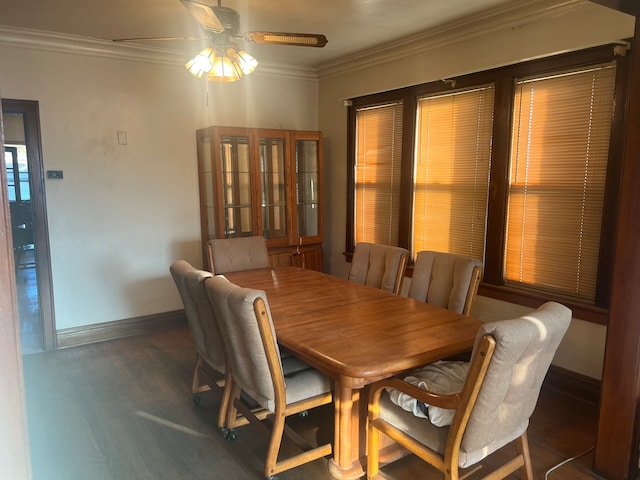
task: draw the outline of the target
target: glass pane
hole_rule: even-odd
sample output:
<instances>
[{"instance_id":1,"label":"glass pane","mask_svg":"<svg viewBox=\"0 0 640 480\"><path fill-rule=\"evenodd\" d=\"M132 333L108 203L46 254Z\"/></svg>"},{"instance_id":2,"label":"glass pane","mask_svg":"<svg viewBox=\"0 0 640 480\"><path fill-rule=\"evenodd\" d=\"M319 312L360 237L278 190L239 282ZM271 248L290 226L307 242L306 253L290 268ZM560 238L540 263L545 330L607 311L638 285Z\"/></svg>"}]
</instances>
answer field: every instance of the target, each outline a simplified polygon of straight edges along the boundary
<instances>
[{"instance_id":1,"label":"glass pane","mask_svg":"<svg viewBox=\"0 0 640 480\"><path fill-rule=\"evenodd\" d=\"M263 234L266 239L286 238L288 234L286 211L287 200L286 195L285 143L285 139L279 138L260 138L261 195Z\"/></svg>"},{"instance_id":2,"label":"glass pane","mask_svg":"<svg viewBox=\"0 0 640 480\"><path fill-rule=\"evenodd\" d=\"M205 172L211 172L212 170L211 142L211 138L208 136L201 138L202 147L203 155L203 168Z\"/></svg>"},{"instance_id":3,"label":"glass pane","mask_svg":"<svg viewBox=\"0 0 640 480\"><path fill-rule=\"evenodd\" d=\"M251 220L251 209L250 205L245 207L234 207L225 209L225 224L226 226L225 237L237 237L250 236L253 234Z\"/></svg>"},{"instance_id":4,"label":"glass pane","mask_svg":"<svg viewBox=\"0 0 640 480\"><path fill-rule=\"evenodd\" d=\"M204 136L199 139L201 145L202 163L202 180L204 183L204 190L203 194L204 198L204 203L203 207L205 212L206 219L207 233L209 239L216 238L215 226L216 226L215 220L214 195L212 162L211 141L211 136Z\"/></svg>"},{"instance_id":5,"label":"glass pane","mask_svg":"<svg viewBox=\"0 0 640 480\"><path fill-rule=\"evenodd\" d=\"M287 238L286 225L286 206L282 205L283 206L267 206L263 208L263 231L269 234L268 238L274 239L277 238Z\"/></svg>"},{"instance_id":6,"label":"glass pane","mask_svg":"<svg viewBox=\"0 0 640 480\"><path fill-rule=\"evenodd\" d=\"M211 206L206 206L206 211L208 226L208 232L207 230L208 238L211 239L216 238L215 225L215 209Z\"/></svg>"},{"instance_id":7,"label":"glass pane","mask_svg":"<svg viewBox=\"0 0 640 480\"><path fill-rule=\"evenodd\" d=\"M318 227L319 223L319 215L318 217L319 208L317 204L308 204L298 205L298 213L299 235L301 237L319 235Z\"/></svg>"},{"instance_id":8,"label":"glass pane","mask_svg":"<svg viewBox=\"0 0 640 480\"><path fill-rule=\"evenodd\" d=\"M298 216L298 237L314 236L319 234L319 198L318 183L319 179L318 162L318 142L315 140L296 140L296 197Z\"/></svg>"},{"instance_id":9,"label":"glass pane","mask_svg":"<svg viewBox=\"0 0 640 480\"><path fill-rule=\"evenodd\" d=\"M228 137L221 137L221 162L223 197L223 201L225 209L225 237L247 236L252 234L251 195L249 144L249 137Z\"/></svg>"}]
</instances>

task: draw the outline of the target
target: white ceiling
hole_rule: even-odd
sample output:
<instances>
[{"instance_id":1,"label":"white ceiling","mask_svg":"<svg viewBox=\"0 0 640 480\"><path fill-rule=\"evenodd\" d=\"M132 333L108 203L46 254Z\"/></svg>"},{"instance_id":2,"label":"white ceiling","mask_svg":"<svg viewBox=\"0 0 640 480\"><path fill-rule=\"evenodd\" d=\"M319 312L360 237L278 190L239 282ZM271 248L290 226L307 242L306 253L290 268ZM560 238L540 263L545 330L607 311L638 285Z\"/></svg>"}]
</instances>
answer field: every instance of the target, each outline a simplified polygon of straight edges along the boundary
<instances>
[{"instance_id":1,"label":"white ceiling","mask_svg":"<svg viewBox=\"0 0 640 480\"><path fill-rule=\"evenodd\" d=\"M244 48L262 62L307 67L318 67L352 54L476 15L482 12L515 3L535 4L537 0L515 2L510 0L223 0L222 5L236 9L241 15L241 31L266 31L325 34L330 42L323 48L243 44ZM200 27L179 0L0 0L0 25L109 40L134 37L180 36L200 36ZM201 49L198 41L171 41L167 42L140 42L144 45L194 53Z\"/></svg>"}]
</instances>

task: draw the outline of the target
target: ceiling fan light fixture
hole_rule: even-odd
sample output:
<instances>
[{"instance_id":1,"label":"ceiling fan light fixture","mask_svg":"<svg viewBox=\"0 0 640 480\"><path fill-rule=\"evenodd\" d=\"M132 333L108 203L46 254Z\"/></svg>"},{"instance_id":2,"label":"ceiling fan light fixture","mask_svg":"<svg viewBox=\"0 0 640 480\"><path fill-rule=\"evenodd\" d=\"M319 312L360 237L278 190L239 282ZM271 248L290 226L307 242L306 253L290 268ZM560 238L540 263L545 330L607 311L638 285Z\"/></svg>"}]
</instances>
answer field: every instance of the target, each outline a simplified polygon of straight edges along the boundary
<instances>
[{"instance_id":1,"label":"ceiling fan light fixture","mask_svg":"<svg viewBox=\"0 0 640 480\"><path fill-rule=\"evenodd\" d=\"M213 67L212 58L215 54L214 49L209 47L202 51L193 58L186 63L185 66L190 73L200 79L204 74L209 72Z\"/></svg>"},{"instance_id":2,"label":"ceiling fan light fixture","mask_svg":"<svg viewBox=\"0 0 640 480\"><path fill-rule=\"evenodd\" d=\"M248 75L254 71L258 64L257 60L246 52L237 48L233 43L226 46L210 47L205 49L184 65L191 74L200 79L206 73L208 81L223 82L231 82L239 80L243 75Z\"/></svg>"},{"instance_id":3,"label":"ceiling fan light fixture","mask_svg":"<svg viewBox=\"0 0 640 480\"><path fill-rule=\"evenodd\" d=\"M242 50L236 51L236 63L240 68L244 75L248 75L254 71L258 65L258 63L256 59L246 52Z\"/></svg>"}]
</instances>

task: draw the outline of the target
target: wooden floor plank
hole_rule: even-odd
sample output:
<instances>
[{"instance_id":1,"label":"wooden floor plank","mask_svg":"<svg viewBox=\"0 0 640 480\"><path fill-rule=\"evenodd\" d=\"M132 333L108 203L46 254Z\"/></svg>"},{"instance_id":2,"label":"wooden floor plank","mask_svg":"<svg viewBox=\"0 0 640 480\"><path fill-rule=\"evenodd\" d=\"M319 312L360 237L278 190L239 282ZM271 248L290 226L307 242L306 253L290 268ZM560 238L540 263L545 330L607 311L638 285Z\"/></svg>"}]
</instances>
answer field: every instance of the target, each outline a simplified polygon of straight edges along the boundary
<instances>
[{"instance_id":1,"label":"wooden floor plank","mask_svg":"<svg viewBox=\"0 0 640 480\"><path fill-rule=\"evenodd\" d=\"M25 356L24 365L27 408L34 480L121 480L125 479L182 480L214 479L243 480L262 478L267 441L248 426L238 429L239 439L233 442L225 440L215 428L219 399L214 392L203 392L199 406L191 401L190 384L195 352L188 330L180 328L96 344ZM597 406L590 402L571 399L554 389L544 389L529 429L530 443L536 479L542 480L547 470L567 458L584 451L596 442ZM441 474L415 457L409 456L383 469L382 478L389 480L440 479ZM332 413L329 407L304 418L293 419L295 426L303 428L305 437L314 441L332 438ZM582 480L600 478L591 472L592 452L563 466L549 475L549 480ZM331 480L325 460L321 459L277 476L281 480L305 479L314 480ZM484 462L487 471L506 452L498 452Z\"/></svg>"}]
</instances>

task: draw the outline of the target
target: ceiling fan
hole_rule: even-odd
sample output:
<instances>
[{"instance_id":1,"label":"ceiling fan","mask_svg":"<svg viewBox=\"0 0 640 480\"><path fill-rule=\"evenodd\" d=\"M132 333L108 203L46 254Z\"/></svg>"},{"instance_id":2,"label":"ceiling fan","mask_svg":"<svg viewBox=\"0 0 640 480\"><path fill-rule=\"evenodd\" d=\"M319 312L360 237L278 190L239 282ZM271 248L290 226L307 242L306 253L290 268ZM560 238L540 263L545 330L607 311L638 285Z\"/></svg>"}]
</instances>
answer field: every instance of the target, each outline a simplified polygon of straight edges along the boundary
<instances>
[{"instance_id":1,"label":"ceiling fan","mask_svg":"<svg viewBox=\"0 0 640 480\"><path fill-rule=\"evenodd\" d=\"M221 5L221 0L217 0L217 5L210 5L201 1L191 0L179 0L199 23L210 45L188 62L185 66L194 76L200 78L207 74L207 79L211 81L234 81L252 72L257 66L257 61L247 53L237 47L234 40L243 40L259 44L285 45L322 48L327 44L326 36L321 34L254 31L240 33L240 16L236 10ZM142 37L117 39L113 42L124 42L158 40L196 40L201 39L194 37Z\"/></svg>"}]
</instances>

